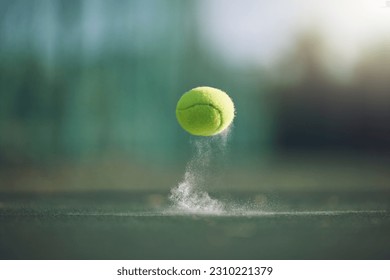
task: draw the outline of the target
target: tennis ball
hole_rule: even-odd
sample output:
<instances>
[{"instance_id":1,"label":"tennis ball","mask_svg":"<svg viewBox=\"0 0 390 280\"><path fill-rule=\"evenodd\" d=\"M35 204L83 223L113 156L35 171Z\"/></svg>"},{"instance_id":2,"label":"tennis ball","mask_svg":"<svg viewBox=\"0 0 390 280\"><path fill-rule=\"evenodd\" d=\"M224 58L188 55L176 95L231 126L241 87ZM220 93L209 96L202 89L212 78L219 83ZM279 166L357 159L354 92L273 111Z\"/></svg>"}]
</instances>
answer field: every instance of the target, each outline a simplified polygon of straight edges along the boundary
<instances>
[{"instance_id":1,"label":"tennis ball","mask_svg":"<svg viewBox=\"0 0 390 280\"><path fill-rule=\"evenodd\" d=\"M197 87L183 94L177 103L176 114L177 119L182 128L191 134L198 136L210 136L215 135L223 131L232 123L235 113L234 105L230 97L224 92L218 89L210 87Z\"/></svg>"}]
</instances>

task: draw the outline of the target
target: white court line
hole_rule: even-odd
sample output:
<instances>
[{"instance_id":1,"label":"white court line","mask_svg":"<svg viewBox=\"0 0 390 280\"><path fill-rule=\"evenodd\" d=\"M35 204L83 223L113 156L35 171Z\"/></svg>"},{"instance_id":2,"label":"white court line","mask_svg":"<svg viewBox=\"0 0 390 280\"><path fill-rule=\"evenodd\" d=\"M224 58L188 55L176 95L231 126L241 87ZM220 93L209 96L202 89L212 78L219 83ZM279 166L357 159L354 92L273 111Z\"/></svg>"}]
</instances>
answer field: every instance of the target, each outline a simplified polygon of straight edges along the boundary
<instances>
[{"instance_id":1,"label":"white court line","mask_svg":"<svg viewBox=\"0 0 390 280\"><path fill-rule=\"evenodd\" d=\"M275 211L226 211L217 213L207 212L180 212L176 210L166 210L168 211L156 212L130 212L108 213L99 213L73 212L61 214L59 215L70 216L99 216L128 217L159 217L192 216L234 217L263 217L304 216L332 216L353 215L376 214L390 214L390 212L386 210L350 210L328 211L280 211L282 212Z\"/></svg>"},{"instance_id":2,"label":"white court line","mask_svg":"<svg viewBox=\"0 0 390 280\"><path fill-rule=\"evenodd\" d=\"M82 211L78 212L68 212L62 213L56 212L50 213L44 212L4 213L0 212L0 216L23 216L30 217L34 216L41 217L57 217L61 216L63 217L67 216L82 217L184 217L188 216L205 217L281 217L326 216L360 215L390 215L390 211L386 210L341 210L329 211L331 210L323 211L270 211L235 209L217 212L195 211L185 211L174 209L170 209L168 208L161 211L151 212L87 212Z\"/></svg>"}]
</instances>

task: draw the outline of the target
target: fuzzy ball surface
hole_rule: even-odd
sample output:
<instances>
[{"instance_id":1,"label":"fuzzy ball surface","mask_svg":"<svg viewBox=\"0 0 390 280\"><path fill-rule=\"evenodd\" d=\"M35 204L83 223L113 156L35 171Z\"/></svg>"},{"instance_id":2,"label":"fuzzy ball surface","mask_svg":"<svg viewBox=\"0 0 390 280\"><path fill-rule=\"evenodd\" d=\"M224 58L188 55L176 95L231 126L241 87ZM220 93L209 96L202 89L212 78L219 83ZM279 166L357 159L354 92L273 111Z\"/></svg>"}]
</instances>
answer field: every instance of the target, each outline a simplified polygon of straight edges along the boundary
<instances>
[{"instance_id":1,"label":"fuzzy ball surface","mask_svg":"<svg viewBox=\"0 0 390 280\"><path fill-rule=\"evenodd\" d=\"M234 104L230 97L224 92L218 89L204 86L195 88L183 94L177 103L176 114L177 119L182 128L191 134L198 136L213 136L225 130L233 121L235 114Z\"/></svg>"}]
</instances>

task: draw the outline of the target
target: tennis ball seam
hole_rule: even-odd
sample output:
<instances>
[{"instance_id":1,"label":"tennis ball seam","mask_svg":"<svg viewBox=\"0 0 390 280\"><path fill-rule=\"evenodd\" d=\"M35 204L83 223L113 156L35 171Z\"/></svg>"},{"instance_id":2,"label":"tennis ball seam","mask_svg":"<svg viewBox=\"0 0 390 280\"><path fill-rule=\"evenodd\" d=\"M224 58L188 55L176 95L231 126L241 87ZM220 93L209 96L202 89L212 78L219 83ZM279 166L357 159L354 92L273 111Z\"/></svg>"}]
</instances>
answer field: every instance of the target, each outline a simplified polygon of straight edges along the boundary
<instances>
[{"instance_id":1,"label":"tennis ball seam","mask_svg":"<svg viewBox=\"0 0 390 280\"><path fill-rule=\"evenodd\" d=\"M218 131L224 123L223 115L220 109L219 109L211 104L203 103L199 103L183 108L177 108L178 111L183 111L192 108L196 106L208 106L216 110L218 113L220 117L220 122L219 126L214 130L217 131Z\"/></svg>"}]
</instances>

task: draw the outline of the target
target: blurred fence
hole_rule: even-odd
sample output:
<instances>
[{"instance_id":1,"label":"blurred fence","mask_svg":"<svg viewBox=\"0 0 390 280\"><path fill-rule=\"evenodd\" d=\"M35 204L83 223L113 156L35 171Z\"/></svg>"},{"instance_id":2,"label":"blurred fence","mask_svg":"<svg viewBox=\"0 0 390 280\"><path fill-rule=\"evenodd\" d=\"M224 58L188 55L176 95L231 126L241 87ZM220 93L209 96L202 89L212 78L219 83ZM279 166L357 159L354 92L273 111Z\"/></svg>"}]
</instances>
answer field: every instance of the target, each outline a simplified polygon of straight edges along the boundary
<instances>
[{"instance_id":1,"label":"blurred fence","mask_svg":"<svg viewBox=\"0 0 390 280\"><path fill-rule=\"evenodd\" d=\"M235 73L209 55L199 39L193 1L47 1L35 0L31 1L1 1L0 58L0 92L1 96L0 125L0 157L2 163L49 162L56 158L70 158L74 160L109 154L126 155L130 157L169 161L183 158L183 151L188 150L187 136L179 127L175 119L175 106L180 95L195 86L206 85L218 87L229 92L236 101L238 114L236 119L238 151L243 154L263 143L267 149L268 131L266 113L259 109L261 105L258 76Z\"/></svg>"}]
</instances>

